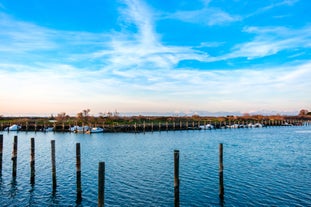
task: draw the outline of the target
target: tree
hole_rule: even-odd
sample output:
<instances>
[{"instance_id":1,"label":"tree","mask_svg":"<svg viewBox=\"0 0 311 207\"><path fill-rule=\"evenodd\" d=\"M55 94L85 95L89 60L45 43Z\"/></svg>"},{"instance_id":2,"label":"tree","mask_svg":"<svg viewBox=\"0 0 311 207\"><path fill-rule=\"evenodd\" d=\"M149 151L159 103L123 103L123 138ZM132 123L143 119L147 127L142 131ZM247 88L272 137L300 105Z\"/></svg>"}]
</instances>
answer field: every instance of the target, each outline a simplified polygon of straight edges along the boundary
<instances>
[{"instance_id":1,"label":"tree","mask_svg":"<svg viewBox=\"0 0 311 207\"><path fill-rule=\"evenodd\" d=\"M57 117L56 115L56 120L60 122L64 121L69 118L68 114L67 116L65 112L60 112L62 113L58 113Z\"/></svg>"},{"instance_id":2,"label":"tree","mask_svg":"<svg viewBox=\"0 0 311 207\"><path fill-rule=\"evenodd\" d=\"M77 119L80 121L87 123L88 122L90 109L87 109L83 110L84 111L78 113L77 115Z\"/></svg>"},{"instance_id":3,"label":"tree","mask_svg":"<svg viewBox=\"0 0 311 207\"><path fill-rule=\"evenodd\" d=\"M299 113L299 116L303 116L308 114L308 110L306 109L301 109Z\"/></svg>"}]
</instances>

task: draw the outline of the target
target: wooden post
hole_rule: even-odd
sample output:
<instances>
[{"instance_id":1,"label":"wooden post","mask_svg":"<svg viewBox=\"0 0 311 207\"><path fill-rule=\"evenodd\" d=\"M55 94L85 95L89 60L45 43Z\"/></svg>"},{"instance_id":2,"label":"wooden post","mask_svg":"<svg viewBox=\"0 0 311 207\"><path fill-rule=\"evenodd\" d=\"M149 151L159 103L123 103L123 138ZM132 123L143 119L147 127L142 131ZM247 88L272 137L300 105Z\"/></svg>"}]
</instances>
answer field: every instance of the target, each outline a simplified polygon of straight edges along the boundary
<instances>
[{"instance_id":1,"label":"wooden post","mask_svg":"<svg viewBox=\"0 0 311 207\"><path fill-rule=\"evenodd\" d=\"M18 137L16 136L14 136L13 150L12 154L12 158L11 158L13 162L13 164L12 169L13 167L12 174L14 180L16 177L17 171L16 173L17 169L17 151L18 141Z\"/></svg>"},{"instance_id":2,"label":"wooden post","mask_svg":"<svg viewBox=\"0 0 311 207\"><path fill-rule=\"evenodd\" d=\"M105 183L105 162L99 162L98 173L98 207L103 207L104 205L104 199Z\"/></svg>"},{"instance_id":3,"label":"wooden post","mask_svg":"<svg viewBox=\"0 0 311 207\"><path fill-rule=\"evenodd\" d=\"M2 162L3 148L3 134L0 134L0 175L2 175Z\"/></svg>"},{"instance_id":4,"label":"wooden post","mask_svg":"<svg viewBox=\"0 0 311 207\"><path fill-rule=\"evenodd\" d=\"M52 170L52 182L53 190L55 190L57 185L56 178L56 167L55 152L55 140L51 140L51 154Z\"/></svg>"},{"instance_id":5,"label":"wooden post","mask_svg":"<svg viewBox=\"0 0 311 207\"><path fill-rule=\"evenodd\" d=\"M80 147L80 143L76 143L76 178L77 184L76 182L77 186L77 201L80 201L82 199L82 195L81 180L81 162Z\"/></svg>"},{"instance_id":6,"label":"wooden post","mask_svg":"<svg viewBox=\"0 0 311 207\"><path fill-rule=\"evenodd\" d=\"M30 165L31 171L30 176L31 174L30 181L30 182L32 185L35 184L35 142L34 138L31 138L31 146L30 161Z\"/></svg>"},{"instance_id":7,"label":"wooden post","mask_svg":"<svg viewBox=\"0 0 311 207\"><path fill-rule=\"evenodd\" d=\"M179 176L179 150L174 150L174 205L175 207L179 207L180 204L179 199L179 183L180 185Z\"/></svg>"},{"instance_id":8,"label":"wooden post","mask_svg":"<svg viewBox=\"0 0 311 207\"><path fill-rule=\"evenodd\" d=\"M223 145L221 142L219 145L219 196L222 201L224 198L224 186L223 169L224 169L223 164Z\"/></svg>"}]
</instances>

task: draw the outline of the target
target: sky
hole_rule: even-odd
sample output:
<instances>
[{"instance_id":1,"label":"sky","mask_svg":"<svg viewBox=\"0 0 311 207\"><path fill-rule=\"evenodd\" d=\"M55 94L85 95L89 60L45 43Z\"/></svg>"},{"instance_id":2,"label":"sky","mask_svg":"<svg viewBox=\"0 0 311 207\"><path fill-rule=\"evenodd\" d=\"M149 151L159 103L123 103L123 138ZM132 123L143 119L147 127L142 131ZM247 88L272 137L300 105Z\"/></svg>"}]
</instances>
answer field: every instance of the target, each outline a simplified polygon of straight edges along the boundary
<instances>
[{"instance_id":1,"label":"sky","mask_svg":"<svg viewBox=\"0 0 311 207\"><path fill-rule=\"evenodd\" d=\"M58 114L64 112L70 115L75 115L85 109L90 109L92 115L117 111L121 114L152 115L177 115L184 114L191 115L260 113L265 114L298 114L300 109L311 109L311 14L311 1L305 0L167 0L36 0L19 1L15 0L0 0L0 115L11 116Z\"/></svg>"}]
</instances>

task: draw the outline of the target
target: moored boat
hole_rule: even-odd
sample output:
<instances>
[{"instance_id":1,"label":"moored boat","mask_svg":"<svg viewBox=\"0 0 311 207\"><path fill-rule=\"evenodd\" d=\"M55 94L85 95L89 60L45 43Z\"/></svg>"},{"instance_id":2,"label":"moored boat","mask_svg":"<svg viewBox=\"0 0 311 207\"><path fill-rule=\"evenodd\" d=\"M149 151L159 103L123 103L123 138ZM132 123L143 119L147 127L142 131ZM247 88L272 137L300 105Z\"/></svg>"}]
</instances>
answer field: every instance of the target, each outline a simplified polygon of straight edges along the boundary
<instances>
[{"instance_id":1,"label":"moored boat","mask_svg":"<svg viewBox=\"0 0 311 207\"><path fill-rule=\"evenodd\" d=\"M14 124L12 126L8 127L5 128L4 131L17 131L21 129L21 126Z\"/></svg>"}]
</instances>

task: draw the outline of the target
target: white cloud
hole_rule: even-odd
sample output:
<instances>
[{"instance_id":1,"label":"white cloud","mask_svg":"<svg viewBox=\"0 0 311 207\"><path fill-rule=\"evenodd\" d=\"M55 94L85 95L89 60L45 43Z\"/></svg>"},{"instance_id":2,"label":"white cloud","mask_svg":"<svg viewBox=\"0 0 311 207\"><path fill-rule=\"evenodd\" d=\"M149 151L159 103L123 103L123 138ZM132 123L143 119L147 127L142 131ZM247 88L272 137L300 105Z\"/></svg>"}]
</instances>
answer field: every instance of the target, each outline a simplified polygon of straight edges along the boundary
<instances>
[{"instance_id":1,"label":"white cloud","mask_svg":"<svg viewBox=\"0 0 311 207\"><path fill-rule=\"evenodd\" d=\"M311 41L311 27L306 27L299 29L291 29L283 27L245 27L244 32L250 33L254 33L255 35L254 39L249 42L238 44L232 48L232 52L218 59L226 59L242 57L246 57L249 59L258 58L276 54L281 51L285 50L301 48L309 48L310 44L307 43Z\"/></svg>"},{"instance_id":2,"label":"white cloud","mask_svg":"<svg viewBox=\"0 0 311 207\"><path fill-rule=\"evenodd\" d=\"M210 7L209 8L208 3L206 3L203 8L199 10L179 11L178 11L174 13L163 15L163 18L173 19L177 19L185 22L192 23L196 23L210 26L227 24L228 23L235 22L241 20L241 17L237 15L231 15L228 13L218 8Z\"/></svg>"}]
</instances>

